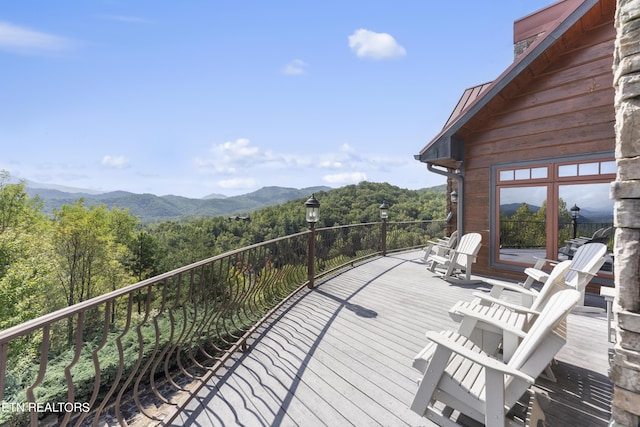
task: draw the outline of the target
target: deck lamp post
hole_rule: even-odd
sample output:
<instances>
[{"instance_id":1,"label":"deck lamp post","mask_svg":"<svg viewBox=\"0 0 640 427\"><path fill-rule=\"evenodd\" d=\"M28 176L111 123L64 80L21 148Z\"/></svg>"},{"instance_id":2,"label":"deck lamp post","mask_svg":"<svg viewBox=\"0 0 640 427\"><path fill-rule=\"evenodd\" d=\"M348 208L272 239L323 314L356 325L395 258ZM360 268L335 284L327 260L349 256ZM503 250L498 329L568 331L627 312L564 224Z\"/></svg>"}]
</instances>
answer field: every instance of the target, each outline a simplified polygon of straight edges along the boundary
<instances>
[{"instance_id":1,"label":"deck lamp post","mask_svg":"<svg viewBox=\"0 0 640 427\"><path fill-rule=\"evenodd\" d=\"M306 220L309 226L310 230L308 241L308 288L314 288L315 264L315 225L319 218L320 202L315 197L313 193L312 196L305 202L306 212Z\"/></svg>"},{"instance_id":2,"label":"deck lamp post","mask_svg":"<svg viewBox=\"0 0 640 427\"><path fill-rule=\"evenodd\" d=\"M580 216L579 211L580 213L580 209L575 203L574 205L570 210L571 217L573 229L573 238L575 239L577 235L577 220Z\"/></svg>"},{"instance_id":3,"label":"deck lamp post","mask_svg":"<svg viewBox=\"0 0 640 427\"><path fill-rule=\"evenodd\" d=\"M386 201L383 201L379 208L380 213L380 217L382 221L381 230L381 244L382 256L386 256L387 247L386 245L386 241L387 223L389 206Z\"/></svg>"}]
</instances>

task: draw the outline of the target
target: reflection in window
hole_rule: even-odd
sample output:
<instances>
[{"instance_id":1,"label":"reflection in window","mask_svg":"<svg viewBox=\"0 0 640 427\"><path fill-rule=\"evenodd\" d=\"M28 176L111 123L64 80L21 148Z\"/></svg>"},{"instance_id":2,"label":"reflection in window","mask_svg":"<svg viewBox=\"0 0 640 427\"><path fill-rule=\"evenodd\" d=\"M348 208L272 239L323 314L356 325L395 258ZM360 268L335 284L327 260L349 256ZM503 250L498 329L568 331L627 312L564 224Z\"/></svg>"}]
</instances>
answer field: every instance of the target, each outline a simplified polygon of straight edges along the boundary
<instances>
[{"instance_id":1,"label":"reflection in window","mask_svg":"<svg viewBox=\"0 0 640 427\"><path fill-rule=\"evenodd\" d=\"M498 168L494 193L497 204L492 210L494 222L492 226L493 242L500 242L492 248L493 260L499 264L505 262L520 265L531 265L535 263L534 257L542 258L565 259L571 258L577 247L587 241L604 241L608 246L606 261L600 273L610 276L613 266L611 254L613 242L613 202L609 198L609 186L617 171L617 164L610 156L600 158L559 158L547 164L514 163ZM572 221L570 208L575 206L580 208L580 217ZM575 231L577 240L572 239Z\"/></svg>"},{"instance_id":2,"label":"reflection in window","mask_svg":"<svg viewBox=\"0 0 640 427\"><path fill-rule=\"evenodd\" d=\"M560 165L558 168L558 176L561 177L566 177L577 176L577 164L571 164L567 165Z\"/></svg>"},{"instance_id":3,"label":"reflection in window","mask_svg":"<svg viewBox=\"0 0 640 427\"><path fill-rule=\"evenodd\" d=\"M613 174L617 173L617 166L615 161L607 161L605 162L601 162L600 165L600 173L603 174Z\"/></svg>"},{"instance_id":4,"label":"reflection in window","mask_svg":"<svg viewBox=\"0 0 640 427\"><path fill-rule=\"evenodd\" d=\"M546 167L539 167L535 168L531 168L531 178L534 179L544 179L548 177L547 170L549 169Z\"/></svg>"},{"instance_id":5,"label":"reflection in window","mask_svg":"<svg viewBox=\"0 0 640 427\"><path fill-rule=\"evenodd\" d=\"M514 171L512 170L503 170L505 171L500 171L500 181L510 181L514 179Z\"/></svg>"},{"instance_id":6,"label":"reflection in window","mask_svg":"<svg viewBox=\"0 0 640 427\"><path fill-rule=\"evenodd\" d=\"M613 174L617 173L617 167L615 161L605 161L599 162L594 162L581 163L558 165L558 176L561 177L588 176L592 175Z\"/></svg>"},{"instance_id":7,"label":"reflection in window","mask_svg":"<svg viewBox=\"0 0 640 427\"><path fill-rule=\"evenodd\" d=\"M499 181L527 180L534 179L546 179L548 176L548 167L544 166L545 167L525 168L515 169L501 170L499 173Z\"/></svg>"},{"instance_id":8,"label":"reflection in window","mask_svg":"<svg viewBox=\"0 0 640 427\"><path fill-rule=\"evenodd\" d=\"M571 259L578 247L585 244L598 242L607 244L609 254L613 248L613 201L609 197L609 183L588 183L584 184L558 185L558 259ZM608 255L602 270L604 271L612 271L612 258ZM579 209L579 218L572 220L570 208L576 205Z\"/></svg>"},{"instance_id":9,"label":"reflection in window","mask_svg":"<svg viewBox=\"0 0 640 427\"><path fill-rule=\"evenodd\" d=\"M546 231L547 227L546 208L547 186L531 186L529 187L521 187L501 188L499 192L499 217L500 245L499 258L503 261L528 264L533 264L535 261L534 257L546 257Z\"/></svg>"},{"instance_id":10,"label":"reflection in window","mask_svg":"<svg viewBox=\"0 0 640 427\"><path fill-rule=\"evenodd\" d=\"M582 176L589 175L595 175L599 174L599 163L583 163L578 165L578 175Z\"/></svg>"}]
</instances>

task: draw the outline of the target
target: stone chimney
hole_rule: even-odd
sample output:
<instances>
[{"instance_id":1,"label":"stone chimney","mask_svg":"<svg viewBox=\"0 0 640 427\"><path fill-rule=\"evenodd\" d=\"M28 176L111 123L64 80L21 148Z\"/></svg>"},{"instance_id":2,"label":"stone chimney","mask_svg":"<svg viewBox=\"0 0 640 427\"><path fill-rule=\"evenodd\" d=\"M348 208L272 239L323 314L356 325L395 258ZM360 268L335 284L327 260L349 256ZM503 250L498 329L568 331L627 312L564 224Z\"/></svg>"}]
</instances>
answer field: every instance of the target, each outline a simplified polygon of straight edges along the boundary
<instances>
[{"instance_id":1,"label":"stone chimney","mask_svg":"<svg viewBox=\"0 0 640 427\"><path fill-rule=\"evenodd\" d=\"M576 2L581 3L582 0L562 0L517 20L514 23L514 60L518 58L532 44L547 31L547 30L557 19L561 18L565 11L570 7L574 7Z\"/></svg>"}]
</instances>

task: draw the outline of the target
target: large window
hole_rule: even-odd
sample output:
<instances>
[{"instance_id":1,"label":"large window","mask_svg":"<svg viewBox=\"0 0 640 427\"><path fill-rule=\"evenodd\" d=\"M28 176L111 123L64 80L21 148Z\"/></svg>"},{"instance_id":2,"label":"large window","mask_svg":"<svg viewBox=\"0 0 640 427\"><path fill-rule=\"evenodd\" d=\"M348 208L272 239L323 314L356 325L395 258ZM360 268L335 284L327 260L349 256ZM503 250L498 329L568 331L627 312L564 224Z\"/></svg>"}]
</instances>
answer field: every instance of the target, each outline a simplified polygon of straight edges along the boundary
<instances>
[{"instance_id":1,"label":"large window","mask_svg":"<svg viewBox=\"0 0 640 427\"><path fill-rule=\"evenodd\" d=\"M493 168L494 196L495 204L493 210L493 263L500 264L526 266L534 264L537 258L570 259L580 245L598 241L607 244L610 252L613 244L613 202L609 197L609 185L615 178L616 168L615 161L605 158L564 159L542 164L533 163L502 165ZM609 254L602 272L612 271L612 259Z\"/></svg>"}]
</instances>

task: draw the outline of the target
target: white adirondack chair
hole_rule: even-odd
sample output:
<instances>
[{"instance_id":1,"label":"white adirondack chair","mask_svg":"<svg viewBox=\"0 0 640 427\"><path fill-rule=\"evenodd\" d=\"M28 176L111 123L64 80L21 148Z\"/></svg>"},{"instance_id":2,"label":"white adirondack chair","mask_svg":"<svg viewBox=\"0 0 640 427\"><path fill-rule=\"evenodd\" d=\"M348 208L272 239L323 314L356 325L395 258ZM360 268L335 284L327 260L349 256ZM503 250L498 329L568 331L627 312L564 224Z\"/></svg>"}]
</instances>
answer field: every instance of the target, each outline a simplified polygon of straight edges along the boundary
<instances>
[{"instance_id":1,"label":"white adirondack chair","mask_svg":"<svg viewBox=\"0 0 640 427\"><path fill-rule=\"evenodd\" d=\"M432 254L428 257L427 262L431 262L430 271L434 272L437 267L446 269L442 277L446 280L454 280L461 281L454 275L458 269L465 274L465 282L471 282L470 277L472 264L476 262L476 258L481 246L481 235L478 233L468 233L461 237L455 249L449 251L449 254L443 256Z\"/></svg>"},{"instance_id":2,"label":"white adirondack chair","mask_svg":"<svg viewBox=\"0 0 640 427\"><path fill-rule=\"evenodd\" d=\"M411 405L411 410L443 426L458 425L450 418L456 411L488 426L518 425L517 421L508 418L507 413L528 390L566 341L556 330L579 300L581 294L573 289L565 289L554 294L520 344L508 363L495 359L465 337L455 332L445 331L438 333L431 331L426 334L432 342L430 351L419 354L420 362L413 365L424 373ZM441 411L439 403L446 407Z\"/></svg>"},{"instance_id":3,"label":"white adirondack chair","mask_svg":"<svg viewBox=\"0 0 640 427\"><path fill-rule=\"evenodd\" d=\"M586 312L602 312L603 309L596 307L586 307L584 304L584 298L587 285L600 269L606 260L605 258L607 247L602 243L589 243L579 247L576 251L571 263L571 268L566 277L566 283L581 292L581 299L575 311ZM526 268L524 273L528 276L522 286L528 289L534 282L545 282L550 274L541 268L548 262L554 264L560 262L546 259L538 259L534 267Z\"/></svg>"},{"instance_id":4,"label":"white adirondack chair","mask_svg":"<svg viewBox=\"0 0 640 427\"><path fill-rule=\"evenodd\" d=\"M520 341L536 320L552 296L560 290L568 288L565 279L570 269L571 261L564 261L555 266L539 293L533 289L525 289L520 286L497 281L489 293L474 292L475 298L472 302L458 301L449 311L450 318L461 323L457 332L467 337L489 354L496 354L500 347L502 351L502 357L505 362L509 361L516 349ZM510 302L499 298L505 288L534 298L532 305ZM548 376L553 377L552 372L548 371Z\"/></svg>"},{"instance_id":5,"label":"white adirondack chair","mask_svg":"<svg viewBox=\"0 0 640 427\"><path fill-rule=\"evenodd\" d=\"M458 240L458 234L457 229L448 237L434 241L429 241L427 246L423 249L425 252L423 259L426 264L431 254L442 256L447 255L449 251L455 248Z\"/></svg>"}]
</instances>

